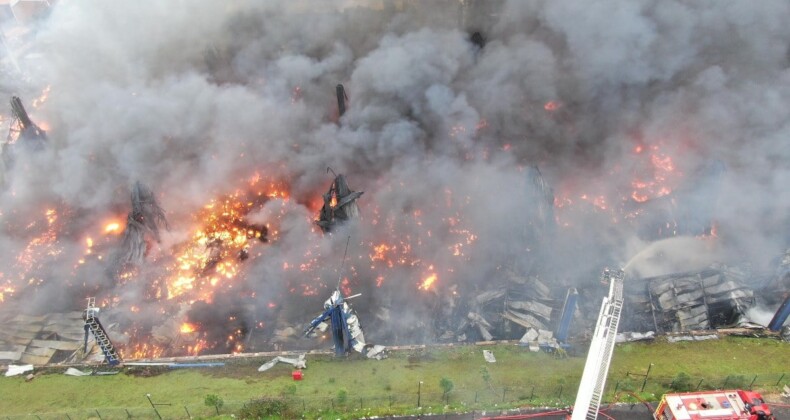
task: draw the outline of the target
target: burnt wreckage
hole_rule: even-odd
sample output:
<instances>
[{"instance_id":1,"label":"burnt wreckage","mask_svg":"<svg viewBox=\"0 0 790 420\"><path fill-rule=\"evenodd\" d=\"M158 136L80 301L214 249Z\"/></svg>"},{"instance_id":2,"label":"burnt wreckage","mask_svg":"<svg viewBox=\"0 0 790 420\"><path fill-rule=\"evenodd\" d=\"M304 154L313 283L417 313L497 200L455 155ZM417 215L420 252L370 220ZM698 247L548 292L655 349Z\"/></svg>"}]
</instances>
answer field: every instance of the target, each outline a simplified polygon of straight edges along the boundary
<instances>
[{"instance_id":1,"label":"burnt wreckage","mask_svg":"<svg viewBox=\"0 0 790 420\"><path fill-rule=\"evenodd\" d=\"M650 332L668 334L739 327L762 327L751 322L747 311L758 305L780 308L768 328L777 332L790 314L790 298L781 301L789 289L775 276L761 276L743 269L721 265L714 265L705 269L645 278L625 278L623 331ZM566 341L569 335L582 336L592 327L589 315L596 309L590 305L605 289L593 282L577 289L552 286L537 276L524 276L511 272L503 276L504 281L479 291L474 298L442 298L434 325L439 341L473 341L503 339L520 339L520 343L533 349L554 350L569 347ZM790 337L790 327L785 326L781 337Z\"/></svg>"},{"instance_id":2,"label":"burnt wreckage","mask_svg":"<svg viewBox=\"0 0 790 420\"><path fill-rule=\"evenodd\" d=\"M44 149L48 140L45 130L41 129L30 117L24 107L20 98L14 95L10 101L12 112L12 119L7 137L2 147L2 154L3 162L7 168L13 167L15 150L19 147L23 147L28 150L35 151L40 151Z\"/></svg>"},{"instance_id":3,"label":"burnt wreckage","mask_svg":"<svg viewBox=\"0 0 790 420\"><path fill-rule=\"evenodd\" d=\"M13 118L9 134L9 141L12 142L18 138L34 150L39 150L43 148L47 140L46 132L35 124L28 115L19 97L13 96L10 102L12 110Z\"/></svg>"},{"instance_id":4,"label":"burnt wreckage","mask_svg":"<svg viewBox=\"0 0 790 420\"><path fill-rule=\"evenodd\" d=\"M319 214L319 219L315 223L325 232L330 232L335 225L359 216L359 209L356 200L364 193L361 191L354 191L350 189L343 174L337 174L327 193L323 194L323 205ZM334 173L330 168L326 171Z\"/></svg>"},{"instance_id":5,"label":"burnt wreckage","mask_svg":"<svg viewBox=\"0 0 790 420\"><path fill-rule=\"evenodd\" d=\"M625 278L623 331L677 333L756 325L752 323L747 312L757 306L772 308L779 306L778 316L790 311L781 302L790 289L790 249L778 263L776 272L768 274L752 272L748 267L714 264L697 270L644 277L630 275ZM464 298L455 291L448 297L437 297L433 326L439 341L471 341L501 339L520 339L521 343L533 349L550 349L567 348L565 341L570 331L577 336L593 328L588 316L597 309L591 305L604 290L594 282L578 286L578 302L571 284L554 284L536 275L524 275L522 270L504 270L498 282L487 282L474 292L474 297ZM536 204L535 222L526 233L527 240L532 242L551 237L554 230L552 209L553 193L537 168L533 168L527 173L541 197ZM706 216L696 214L696 218L686 217L678 224L697 234L712 224L709 213L707 222L699 219ZM786 316L770 325L784 323ZM790 327L785 327L784 333L790 336ZM646 203L648 212L655 203ZM578 309L570 305L577 303Z\"/></svg>"},{"instance_id":6,"label":"burnt wreckage","mask_svg":"<svg viewBox=\"0 0 790 420\"><path fill-rule=\"evenodd\" d=\"M123 234L121 246L116 256L116 267L120 269L127 265L138 266L142 264L148 247L146 239L149 234L156 242L160 242L159 227L168 228L166 217L153 192L139 181L134 184L131 194L131 202L132 208L127 217L127 224Z\"/></svg>"},{"instance_id":7,"label":"burnt wreckage","mask_svg":"<svg viewBox=\"0 0 790 420\"><path fill-rule=\"evenodd\" d=\"M755 291L745 285L750 278L749 272L721 265L700 270L632 280L633 286L626 298L626 328L639 331L651 330L661 333L714 329L733 326L742 321L746 311L755 304Z\"/></svg>"}]
</instances>

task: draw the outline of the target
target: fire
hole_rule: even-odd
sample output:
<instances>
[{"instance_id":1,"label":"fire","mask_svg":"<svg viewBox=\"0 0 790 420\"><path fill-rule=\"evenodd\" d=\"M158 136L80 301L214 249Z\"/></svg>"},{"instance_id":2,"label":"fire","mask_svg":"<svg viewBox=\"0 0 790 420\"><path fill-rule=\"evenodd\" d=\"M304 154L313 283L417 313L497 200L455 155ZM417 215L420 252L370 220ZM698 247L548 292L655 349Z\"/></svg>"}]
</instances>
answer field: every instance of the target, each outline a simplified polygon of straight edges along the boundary
<instances>
[{"instance_id":1,"label":"fire","mask_svg":"<svg viewBox=\"0 0 790 420\"><path fill-rule=\"evenodd\" d=\"M164 353L164 348L148 342L142 342L144 343L139 343L132 346L128 355L122 350L121 353L122 358L133 359L153 358L157 358L161 357Z\"/></svg>"},{"instance_id":2,"label":"fire","mask_svg":"<svg viewBox=\"0 0 790 420\"><path fill-rule=\"evenodd\" d=\"M294 104L302 99L303 94L302 89L300 86L295 86L292 91L291 98L291 103Z\"/></svg>"},{"instance_id":3,"label":"fire","mask_svg":"<svg viewBox=\"0 0 790 420\"><path fill-rule=\"evenodd\" d=\"M28 242L26 247L16 256L16 267L19 269L21 278L26 277L30 271L43 265L45 259L55 257L61 254L62 250L58 242L58 234L61 228L59 221L59 215L56 209L50 208L43 211L43 224L41 219L29 223L25 228L28 232L38 234Z\"/></svg>"},{"instance_id":4,"label":"fire","mask_svg":"<svg viewBox=\"0 0 790 420\"><path fill-rule=\"evenodd\" d=\"M392 249L387 243L381 243L383 244L374 245L373 248L374 253L369 255L371 261L386 261L386 253Z\"/></svg>"},{"instance_id":5,"label":"fire","mask_svg":"<svg viewBox=\"0 0 790 420\"><path fill-rule=\"evenodd\" d=\"M244 280L247 268L256 265L243 262L266 254L263 243L277 240L277 226L290 207L284 204L280 213L276 204L290 200L289 186L281 182L273 182L257 174L243 180L243 187L224 196L217 196L198 209L190 219L182 219L176 223L191 223L191 228L180 228L188 239L167 249L151 240L151 245L158 248L145 258L147 267L122 267L114 278L118 286L141 287L145 303L124 300L123 294L96 296L102 307L118 309L126 318L120 322L121 331L128 337L128 344L118 345L125 358L148 358L221 351L244 352L248 329L231 318L228 330L219 335L201 322L183 317L183 308L200 301L212 305L217 294L228 291L240 296L253 296ZM438 282L438 273L444 273L443 282L452 281L456 261L468 261L478 237L463 216L463 208L473 202L472 198L456 196L447 188L435 201L422 208L411 208L405 213L382 211L371 204L359 222L373 227L376 237L387 241L366 239L349 256L340 286L346 296L362 284L385 288L387 280L407 277L418 278L417 289L436 291L443 285ZM337 279L328 280L324 274L327 258L323 244L306 244L302 255L288 255L287 260L279 263L286 290L296 295L321 296L335 287ZM115 214L102 219L77 237L84 251L75 257L74 280L67 280L68 284L85 284L79 271L104 256L108 256L119 241L118 235L124 231L124 222ZM58 235L71 218L62 208L50 206L41 210L25 230L39 235L32 245L39 247L28 253L39 259L51 251L43 246L51 246L53 254L59 249ZM167 343L152 335L151 318L180 320L168 330L180 336ZM279 296L262 296L264 310L275 312L280 310ZM0 281L0 302L21 290L12 284L4 287ZM250 214L260 215L265 204L267 222L260 225L247 219ZM438 211L443 214L441 225L428 227L429 216ZM45 277L26 276L27 287L37 288ZM427 252L432 253L432 265L423 259ZM310 203L310 197L302 197L299 204ZM433 247L438 241L447 241L445 246ZM263 321L255 318L255 324L263 328ZM43 263L33 263L34 268Z\"/></svg>"},{"instance_id":6,"label":"fire","mask_svg":"<svg viewBox=\"0 0 790 420\"><path fill-rule=\"evenodd\" d=\"M0 286L0 302L2 302L5 300L5 296L7 295L11 296L14 294L15 290L11 285L3 285L5 286Z\"/></svg>"},{"instance_id":7,"label":"fire","mask_svg":"<svg viewBox=\"0 0 790 420\"><path fill-rule=\"evenodd\" d=\"M197 326L193 324L186 322L182 324L180 328L180 332L185 334L194 332L197 330Z\"/></svg>"},{"instance_id":8,"label":"fire","mask_svg":"<svg viewBox=\"0 0 790 420\"><path fill-rule=\"evenodd\" d=\"M481 118L483 119L480 119L475 128L477 133L484 129L488 127L488 122L485 118Z\"/></svg>"},{"instance_id":9,"label":"fire","mask_svg":"<svg viewBox=\"0 0 790 420\"><path fill-rule=\"evenodd\" d=\"M544 110L548 112L552 112L557 110L561 107L561 103L557 101L549 101L544 104Z\"/></svg>"},{"instance_id":10,"label":"fire","mask_svg":"<svg viewBox=\"0 0 790 420\"><path fill-rule=\"evenodd\" d=\"M207 344L205 340L201 339L197 340L195 344L187 346L187 353L190 355L196 356L200 354L201 351L207 347Z\"/></svg>"},{"instance_id":11,"label":"fire","mask_svg":"<svg viewBox=\"0 0 790 420\"><path fill-rule=\"evenodd\" d=\"M37 98L33 99L32 104L33 108L37 108L45 102L48 98L49 94L51 90L51 85L47 85L43 90L41 95Z\"/></svg>"},{"instance_id":12,"label":"fire","mask_svg":"<svg viewBox=\"0 0 790 420\"><path fill-rule=\"evenodd\" d=\"M461 124L460 124L455 125L450 127L449 135L452 137L456 137L465 133L466 133L467 130L465 126Z\"/></svg>"},{"instance_id":13,"label":"fire","mask_svg":"<svg viewBox=\"0 0 790 420\"><path fill-rule=\"evenodd\" d=\"M632 191L629 197L639 203L645 202L651 199L662 197L671 194L673 189L673 185L682 174L676 171L676 166L672 157L661 150L661 142L647 148L648 152L645 164L631 182ZM645 149L644 145L639 144L633 149L635 156L641 156ZM643 161L646 159L639 157Z\"/></svg>"},{"instance_id":14,"label":"fire","mask_svg":"<svg viewBox=\"0 0 790 420\"><path fill-rule=\"evenodd\" d=\"M423 290L429 290L434 283L435 283L438 278L437 274L435 273L431 273L425 278L419 286L418 289ZM430 266L429 269L433 269L433 266Z\"/></svg>"},{"instance_id":15,"label":"fire","mask_svg":"<svg viewBox=\"0 0 790 420\"><path fill-rule=\"evenodd\" d=\"M197 290L199 294L189 299L211 301L213 293L211 289L222 283L233 278L239 273L241 261L251 257L250 247L257 242L267 242L268 227L253 225L245 221L245 217L252 209L260 207L269 198L270 194L264 193L255 194L251 197L239 190L225 198L211 201L194 218L202 222L201 226L196 227L193 232L191 241L176 254L176 263L171 269L173 275L166 280L168 299L172 299L183 295L192 290ZM279 190L275 190L275 196L285 195Z\"/></svg>"},{"instance_id":16,"label":"fire","mask_svg":"<svg viewBox=\"0 0 790 420\"><path fill-rule=\"evenodd\" d=\"M104 233L107 234L116 234L121 233L121 224L118 222L113 221L106 224L105 223L104 229Z\"/></svg>"}]
</instances>

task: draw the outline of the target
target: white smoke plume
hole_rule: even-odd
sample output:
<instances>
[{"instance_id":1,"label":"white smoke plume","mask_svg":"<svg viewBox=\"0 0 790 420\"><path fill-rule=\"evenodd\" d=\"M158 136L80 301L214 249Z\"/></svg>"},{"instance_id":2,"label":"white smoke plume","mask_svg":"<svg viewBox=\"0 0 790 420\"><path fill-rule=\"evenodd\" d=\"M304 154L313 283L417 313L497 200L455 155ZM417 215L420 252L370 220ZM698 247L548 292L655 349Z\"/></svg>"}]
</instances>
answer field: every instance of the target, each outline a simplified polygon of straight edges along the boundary
<instances>
[{"instance_id":1,"label":"white smoke plume","mask_svg":"<svg viewBox=\"0 0 790 420\"><path fill-rule=\"evenodd\" d=\"M290 199L271 199L245 221L269 225L270 241L253 249L240 284L214 300L233 306L238 292L254 301L257 320L274 301L293 319L310 320L336 282L346 236L352 236L345 276L365 297L354 303L364 320L383 308L404 312L374 321L395 333L365 331L370 339L403 332L411 340L434 340L424 318L452 286L471 297L509 271L543 277L551 285L594 283L602 267L623 265L657 239L688 235L689 240L670 242L683 265L649 266L651 276L688 268L689 253L704 248L703 261L749 262L764 268L788 246L790 191L790 74L788 57L790 5L784 1L718 3L665 0L433 2L388 1L58 2L36 33L31 48L43 57L30 78L51 91L33 117L48 124L49 150L20 157L8 174L0 196L4 281L18 285L1 306L24 296L38 309L67 308L92 291L141 307L158 298L148 288L177 245L189 239L195 216L211 200L243 188L254 175L288 186ZM134 279L115 283L104 275L100 264L75 272L74 263L85 252L84 233L128 212L129 190L137 180L154 190L171 226ZM11 276L33 232L46 230L44 224L26 227L49 206L63 204L70 225L53 246L59 251L33 267L40 284L32 292L22 293L28 279ZM359 200L361 219L328 236L315 229L316 204L330 183L327 166L346 175L351 189L366 192ZM350 96L345 115L338 119L334 92L341 82ZM536 187L535 167L553 190L551 217L546 217L546 191ZM716 250L695 244L695 236L710 235L715 224ZM376 258L374 246L385 243L394 268ZM473 30L486 38L482 49L469 41ZM431 291L419 289L433 273L436 279ZM298 264L310 265L309 276L299 271Z\"/></svg>"}]
</instances>

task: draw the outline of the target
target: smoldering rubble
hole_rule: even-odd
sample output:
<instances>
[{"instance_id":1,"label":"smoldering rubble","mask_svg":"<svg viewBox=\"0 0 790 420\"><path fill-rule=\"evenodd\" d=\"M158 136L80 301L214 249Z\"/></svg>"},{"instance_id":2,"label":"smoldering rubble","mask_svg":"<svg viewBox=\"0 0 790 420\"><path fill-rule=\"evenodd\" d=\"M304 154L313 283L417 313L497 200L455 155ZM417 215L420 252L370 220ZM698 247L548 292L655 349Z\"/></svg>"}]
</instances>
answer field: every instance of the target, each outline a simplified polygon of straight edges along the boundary
<instances>
[{"instance_id":1,"label":"smoldering rubble","mask_svg":"<svg viewBox=\"0 0 790 420\"><path fill-rule=\"evenodd\" d=\"M42 148L13 147L13 164L4 164L0 204L1 317L19 322L0 350L17 361L41 353L51 361L64 358L30 343L52 333L38 317L80 310L86 296L96 296L108 324L116 324L125 354L158 355L328 346L325 341L304 341L298 333L335 284L346 237L353 237L342 293L365 296L354 303L368 338L382 344L511 339L556 332L568 288L580 292L570 336L583 337L605 287L598 278L603 267L623 267L627 273L626 298L633 331L683 331L737 325L757 308L773 313L788 285L779 268L787 243L790 168L786 140L788 4L778 1L726 6L652 0L536 3L472 0L460 2L201 2L189 8L174 4L59 3L37 22L6 22L26 36L9 37L1 94L23 99L26 118L47 138ZM11 105L2 113L4 129L20 111ZM334 168L344 181L328 179L326 167ZM157 22L157 30L143 30L140 21ZM112 267L119 248L125 268Z\"/></svg>"}]
</instances>

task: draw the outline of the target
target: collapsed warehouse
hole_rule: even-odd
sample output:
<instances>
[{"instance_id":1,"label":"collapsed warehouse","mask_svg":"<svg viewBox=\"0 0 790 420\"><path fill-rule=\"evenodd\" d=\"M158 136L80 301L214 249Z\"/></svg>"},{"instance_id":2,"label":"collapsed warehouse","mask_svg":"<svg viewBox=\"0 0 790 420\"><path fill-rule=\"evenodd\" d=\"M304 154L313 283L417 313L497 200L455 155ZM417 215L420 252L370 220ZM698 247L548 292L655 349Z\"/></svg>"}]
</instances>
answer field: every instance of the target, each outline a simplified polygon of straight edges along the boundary
<instances>
[{"instance_id":1,"label":"collapsed warehouse","mask_svg":"<svg viewBox=\"0 0 790 420\"><path fill-rule=\"evenodd\" d=\"M747 63L757 63L763 72L782 72L775 52L746 48L711 65L695 51L681 64L674 53L655 62L648 54L623 57L612 66L586 54L598 48L555 17L576 13L559 5L520 5L515 2L386 2L370 7L261 6L243 2L227 6L208 3L191 11L165 6L129 10L179 33L161 40L112 19L116 12L96 5L97 21L85 20L85 28L112 22L138 37L120 37L111 23L99 30L119 53L112 57L70 35L80 6L59 3L33 46L58 56L38 75L49 83L9 97L51 96L48 100L13 101L2 123L13 122L9 143L0 204L1 237L0 318L8 327L0 337L0 354L5 362L64 362L85 356L77 343L84 323L76 313L94 295L108 334L126 359L330 347L329 337L302 338L300 333L335 287L346 297L362 293L352 303L368 340L388 345L509 339L561 347L565 340L585 340L605 289L598 276L604 267L623 267L627 273L624 331L672 333L736 326L750 318L754 307L774 311L788 289L786 262L768 261L787 247L786 170L774 157L782 156L784 129L741 103L759 103L774 90L775 74L753 72ZM675 21L647 6L636 15L666 29ZM658 242L682 238L646 259L653 265L627 262ZM109 67L66 72L98 56L107 58ZM347 271L338 273L344 242L351 236ZM187 25L195 12L212 24L198 28ZM313 38L297 30L306 24L325 31ZM622 51L621 36L611 36L611 51ZM696 47L716 54L727 44ZM38 147L16 147L31 135ZM698 21L693 30L717 31ZM338 170L330 180L323 169L330 166ZM656 46L670 37L660 29ZM125 68L130 78L110 76ZM746 146L752 153L732 155Z\"/></svg>"}]
</instances>

